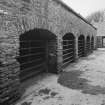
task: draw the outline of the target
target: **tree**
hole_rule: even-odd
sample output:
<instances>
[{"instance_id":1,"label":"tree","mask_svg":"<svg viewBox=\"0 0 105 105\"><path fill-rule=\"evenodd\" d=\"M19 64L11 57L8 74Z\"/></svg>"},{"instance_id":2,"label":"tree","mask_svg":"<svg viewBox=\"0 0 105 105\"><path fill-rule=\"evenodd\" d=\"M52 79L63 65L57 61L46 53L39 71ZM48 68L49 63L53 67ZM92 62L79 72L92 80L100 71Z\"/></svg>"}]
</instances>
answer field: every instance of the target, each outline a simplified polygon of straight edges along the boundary
<instances>
[{"instance_id":1,"label":"tree","mask_svg":"<svg viewBox=\"0 0 105 105\"><path fill-rule=\"evenodd\" d=\"M93 13L87 17L87 20L91 23L93 19L95 22L103 21L104 19L104 11L98 11L94 13Z\"/></svg>"}]
</instances>

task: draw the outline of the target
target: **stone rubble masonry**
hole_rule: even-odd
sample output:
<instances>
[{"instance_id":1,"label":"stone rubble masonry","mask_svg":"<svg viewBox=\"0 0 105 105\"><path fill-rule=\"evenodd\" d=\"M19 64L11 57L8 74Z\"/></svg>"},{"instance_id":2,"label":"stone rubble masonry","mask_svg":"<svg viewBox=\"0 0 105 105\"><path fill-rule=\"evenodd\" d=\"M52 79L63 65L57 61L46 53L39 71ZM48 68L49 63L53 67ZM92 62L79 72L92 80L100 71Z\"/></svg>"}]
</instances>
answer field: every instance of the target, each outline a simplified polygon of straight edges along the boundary
<instances>
[{"instance_id":1,"label":"stone rubble masonry","mask_svg":"<svg viewBox=\"0 0 105 105\"><path fill-rule=\"evenodd\" d=\"M1 14L3 15L0 15L1 16L1 20L2 22L0 28L0 103L2 103L8 100L8 104L13 101L14 98L14 100L20 95L19 92L20 91L19 88L20 84L19 75L19 64L16 60L16 56L18 56L19 52L18 54L19 46L19 38L17 29L15 23L16 22L15 18L11 17L12 16L5 15Z\"/></svg>"},{"instance_id":2,"label":"stone rubble masonry","mask_svg":"<svg viewBox=\"0 0 105 105\"><path fill-rule=\"evenodd\" d=\"M102 36L97 36L97 48L102 48L103 46L102 40Z\"/></svg>"},{"instance_id":3,"label":"stone rubble masonry","mask_svg":"<svg viewBox=\"0 0 105 105\"><path fill-rule=\"evenodd\" d=\"M20 72L20 65L18 61L17 62L17 58L19 55L19 36L23 33L33 29L43 29L48 30L53 33L57 36L57 57L58 69L61 69L62 61L62 49L63 51L62 44L62 37L67 33L73 33L76 38L77 39L78 38L80 34L82 34L86 37L88 35L91 37L93 35L95 39L94 45L96 49L96 30L90 25L85 22L67 9L61 3L56 0L0 0L0 103L7 102L11 102L18 98L20 94L20 88L19 90L20 84L19 74ZM76 58L78 58L78 49L77 44L76 46ZM78 41L78 40L76 40L76 45Z\"/></svg>"}]
</instances>

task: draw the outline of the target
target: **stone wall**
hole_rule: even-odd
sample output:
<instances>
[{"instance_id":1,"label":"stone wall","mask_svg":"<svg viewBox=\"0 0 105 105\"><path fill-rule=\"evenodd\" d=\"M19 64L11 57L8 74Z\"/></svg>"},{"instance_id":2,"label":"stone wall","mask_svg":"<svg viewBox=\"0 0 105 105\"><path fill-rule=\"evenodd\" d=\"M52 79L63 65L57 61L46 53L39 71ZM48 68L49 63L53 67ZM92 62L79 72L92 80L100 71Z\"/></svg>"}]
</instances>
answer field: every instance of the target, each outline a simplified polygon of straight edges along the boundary
<instances>
[{"instance_id":1,"label":"stone wall","mask_svg":"<svg viewBox=\"0 0 105 105\"><path fill-rule=\"evenodd\" d=\"M17 98L19 95L19 88L18 88L20 84L19 76L20 70L19 61L18 63L17 58L19 55L19 36L23 33L37 28L39 29L43 29L48 30L53 33L57 36L57 63L58 69L61 69L62 61L62 37L67 33L72 33L75 35L76 39L76 55L78 58L78 37L81 33L85 36L85 40L87 35L90 35L90 37L93 35L96 41L96 30L90 25L83 21L80 17L76 16L73 12L71 12L61 3L56 0L1 0L0 3L0 65L1 63L0 70L0 103L4 102L9 99L13 99ZM93 44L96 46L96 43ZM16 96L15 98L11 97ZM8 101L6 102L10 102L12 101Z\"/></svg>"},{"instance_id":2,"label":"stone wall","mask_svg":"<svg viewBox=\"0 0 105 105\"><path fill-rule=\"evenodd\" d=\"M102 36L97 36L97 48L102 48L103 46L103 40Z\"/></svg>"},{"instance_id":3,"label":"stone wall","mask_svg":"<svg viewBox=\"0 0 105 105\"><path fill-rule=\"evenodd\" d=\"M19 95L19 89L18 87L20 86L19 81L19 64L16 60L16 56L18 55L19 45L19 39L18 32L16 24L17 23L17 19L14 17L12 17L8 15L0 15L1 26L0 27L0 65L1 63L0 68L0 103L4 102L3 101L9 100L9 99L14 97L14 99L10 101L12 101L16 99Z\"/></svg>"}]
</instances>

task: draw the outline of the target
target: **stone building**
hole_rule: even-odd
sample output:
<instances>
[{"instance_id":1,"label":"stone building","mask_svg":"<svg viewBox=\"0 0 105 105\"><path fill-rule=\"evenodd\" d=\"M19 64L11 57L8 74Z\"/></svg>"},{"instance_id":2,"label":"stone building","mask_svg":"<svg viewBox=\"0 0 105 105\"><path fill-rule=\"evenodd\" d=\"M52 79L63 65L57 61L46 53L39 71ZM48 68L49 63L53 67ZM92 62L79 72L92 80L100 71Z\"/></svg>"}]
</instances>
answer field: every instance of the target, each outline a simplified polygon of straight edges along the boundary
<instances>
[{"instance_id":1,"label":"stone building","mask_svg":"<svg viewBox=\"0 0 105 105\"><path fill-rule=\"evenodd\" d=\"M100 48L105 47L105 14L102 22L100 19L98 22L96 22L92 20L92 22L91 22L97 29L97 36L96 34L97 38L97 48Z\"/></svg>"},{"instance_id":2,"label":"stone building","mask_svg":"<svg viewBox=\"0 0 105 105\"><path fill-rule=\"evenodd\" d=\"M0 0L0 65L1 63L0 70L0 103L5 103L2 105L4 105L7 101L8 105L11 103L19 97L20 97L20 86L25 80L42 72L48 72L57 73L62 70L62 68L66 66L80 57L88 55L93 49L96 49L96 28L94 27L81 16L69 7L59 0Z\"/></svg>"}]
</instances>

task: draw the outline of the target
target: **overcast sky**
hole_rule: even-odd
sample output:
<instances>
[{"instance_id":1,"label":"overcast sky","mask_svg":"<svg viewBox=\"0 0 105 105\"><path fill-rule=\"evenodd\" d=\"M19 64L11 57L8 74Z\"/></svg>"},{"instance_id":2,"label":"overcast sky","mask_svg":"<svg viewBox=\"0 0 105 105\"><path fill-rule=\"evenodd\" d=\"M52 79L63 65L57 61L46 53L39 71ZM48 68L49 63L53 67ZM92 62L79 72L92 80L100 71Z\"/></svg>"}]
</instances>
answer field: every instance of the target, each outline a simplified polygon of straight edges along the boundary
<instances>
[{"instance_id":1,"label":"overcast sky","mask_svg":"<svg viewBox=\"0 0 105 105\"><path fill-rule=\"evenodd\" d=\"M84 17L85 17L92 13L96 11L105 9L105 0L61 0L63 1L78 13L79 13Z\"/></svg>"}]
</instances>

